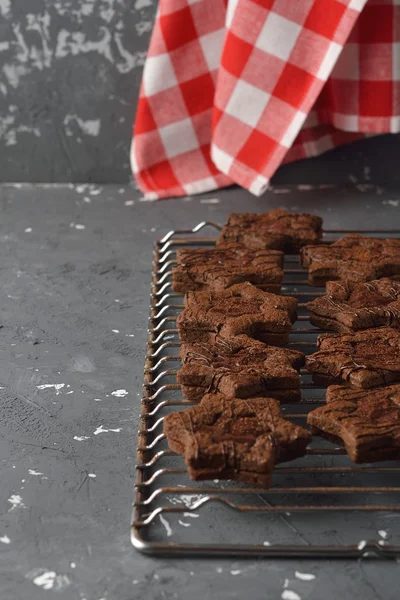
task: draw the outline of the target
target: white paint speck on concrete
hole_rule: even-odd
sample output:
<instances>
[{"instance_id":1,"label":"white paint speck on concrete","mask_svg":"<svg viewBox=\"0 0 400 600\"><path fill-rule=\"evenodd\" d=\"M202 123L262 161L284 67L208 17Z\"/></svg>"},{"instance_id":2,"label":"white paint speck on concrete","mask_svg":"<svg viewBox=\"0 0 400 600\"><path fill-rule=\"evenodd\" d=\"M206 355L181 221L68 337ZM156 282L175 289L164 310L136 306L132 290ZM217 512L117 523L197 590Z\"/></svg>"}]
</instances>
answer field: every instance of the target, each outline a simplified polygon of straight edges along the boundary
<instances>
[{"instance_id":1,"label":"white paint speck on concrete","mask_svg":"<svg viewBox=\"0 0 400 600\"><path fill-rule=\"evenodd\" d=\"M172 529L167 519L160 514L159 516L160 520L166 531L167 537L169 537L173 535Z\"/></svg>"},{"instance_id":2,"label":"white paint speck on concrete","mask_svg":"<svg viewBox=\"0 0 400 600\"><path fill-rule=\"evenodd\" d=\"M23 502L23 500L21 496L17 494L14 494L10 496L7 501L12 505L9 511L11 511L18 507L22 508L26 508Z\"/></svg>"},{"instance_id":3,"label":"white paint speck on concrete","mask_svg":"<svg viewBox=\"0 0 400 600\"><path fill-rule=\"evenodd\" d=\"M99 135L100 131L101 125L100 119L91 119L87 120L81 119L78 115L67 114L63 120L66 135L70 137L74 136L74 129L72 125L74 122L78 129L83 133L87 135L95 137Z\"/></svg>"},{"instance_id":4,"label":"white paint speck on concrete","mask_svg":"<svg viewBox=\"0 0 400 600\"><path fill-rule=\"evenodd\" d=\"M190 527L190 523L187 523L181 520L178 520L178 522L181 526L186 527Z\"/></svg>"},{"instance_id":5,"label":"white paint speck on concrete","mask_svg":"<svg viewBox=\"0 0 400 600\"><path fill-rule=\"evenodd\" d=\"M310 581L315 579L317 577L313 574L309 573L305 573L297 571L295 571L295 577L303 581Z\"/></svg>"},{"instance_id":6,"label":"white paint speck on concrete","mask_svg":"<svg viewBox=\"0 0 400 600\"><path fill-rule=\"evenodd\" d=\"M387 531L383 530L379 530L378 533L383 539L387 539L388 538L388 534Z\"/></svg>"},{"instance_id":7,"label":"white paint speck on concrete","mask_svg":"<svg viewBox=\"0 0 400 600\"><path fill-rule=\"evenodd\" d=\"M204 199L200 199L200 203L205 204L219 204L220 202L221 201L217 198L202 198Z\"/></svg>"},{"instance_id":8,"label":"white paint speck on concrete","mask_svg":"<svg viewBox=\"0 0 400 600\"><path fill-rule=\"evenodd\" d=\"M140 10L146 7L150 7L152 4L152 0L136 0L134 7L136 10ZM8 1L10 0L6 0L4 1Z\"/></svg>"},{"instance_id":9,"label":"white paint speck on concrete","mask_svg":"<svg viewBox=\"0 0 400 600\"><path fill-rule=\"evenodd\" d=\"M125 397L129 393L127 390L123 389L119 389L112 392L111 393L112 396L119 397Z\"/></svg>"},{"instance_id":10,"label":"white paint speck on concrete","mask_svg":"<svg viewBox=\"0 0 400 600\"><path fill-rule=\"evenodd\" d=\"M301 600L301 598L299 594L291 590L287 589L284 589L281 595L282 600Z\"/></svg>"},{"instance_id":11,"label":"white paint speck on concrete","mask_svg":"<svg viewBox=\"0 0 400 600\"><path fill-rule=\"evenodd\" d=\"M50 590L61 591L66 587L70 585L70 579L65 575L59 575L54 571L47 570L43 569L36 569L30 573L25 576L33 581L31 582L45 590Z\"/></svg>"},{"instance_id":12,"label":"white paint speck on concrete","mask_svg":"<svg viewBox=\"0 0 400 600\"><path fill-rule=\"evenodd\" d=\"M38 388L36 389L42 390L54 388L56 395L62 394L61 393L61 391L65 386L64 382L59 384L44 384L36 386Z\"/></svg>"},{"instance_id":13,"label":"white paint speck on concrete","mask_svg":"<svg viewBox=\"0 0 400 600\"><path fill-rule=\"evenodd\" d=\"M7 535L3 535L5 536L0 537L0 542L4 544L10 544L11 540L10 539Z\"/></svg>"},{"instance_id":14,"label":"white paint speck on concrete","mask_svg":"<svg viewBox=\"0 0 400 600\"><path fill-rule=\"evenodd\" d=\"M114 432L120 433L121 429L122 428L106 429L103 426L103 425L101 425L94 431L94 435L97 435L101 433Z\"/></svg>"}]
</instances>

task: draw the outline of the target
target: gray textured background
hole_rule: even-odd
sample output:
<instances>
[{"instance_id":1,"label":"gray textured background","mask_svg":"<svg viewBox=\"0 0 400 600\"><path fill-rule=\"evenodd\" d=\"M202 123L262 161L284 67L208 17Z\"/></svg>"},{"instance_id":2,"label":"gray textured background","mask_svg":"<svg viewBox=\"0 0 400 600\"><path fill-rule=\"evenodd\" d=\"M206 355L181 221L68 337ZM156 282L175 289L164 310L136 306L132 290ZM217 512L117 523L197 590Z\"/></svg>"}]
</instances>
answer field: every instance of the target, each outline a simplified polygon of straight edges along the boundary
<instances>
[{"instance_id":1,"label":"gray textured background","mask_svg":"<svg viewBox=\"0 0 400 600\"><path fill-rule=\"evenodd\" d=\"M128 182L130 178L129 153L131 130L142 69L156 7L156 0L0 0L0 182ZM400 181L396 163L400 148L400 138L396 136L383 136L331 152L318 159L300 162L280 169L274 183L347 183Z\"/></svg>"},{"instance_id":2,"label":"gray textured background","mask_svg":"<svg viewBox=\"0 0 400 600\"><path fill-rule=\"evenodd\" d=\"M0 243L1 261L0 310L0 600L297 600L398 600L399 563L395 561L357 560L241 560L233 558L185 559L176 556L155 559L138 554L130 544L129 532L139 408L147 324L151 252L154 240L173 228L188 228L203 220L225 221L229 212L247 208L249 212L278 207L316 212L323 217L326 228L339 228L353 223L363 228L399 226L400 190L361 185L351 190L277 187L258 199L237 188L190 199L177 199L161 202L141 202L140 194L129 186L0 185ZM389 512L374 517L353 515L354 521L340 523L325 513L321 537L316 539L313 518L288 515L280 533L284 542L297 526L308 541L322 543L334 535L339 544L344 539L356 544L385 530L388 544L399 543L399 519ZM201 527L203 540L212 525L205 506L186 532L195 540ZM234 519L244 519L235 513L225 512L226 538L235 539L238 530ZM173 540L159 520L156 539ZM178 536L185 528L168 514L166 518ZM300 580L297 571L316 577L309 581Z\"/></svg>"},{"instance_id":3,"label":"gray textured background","mask_svg":"<svg viewBox=\"0 0 400 600\"><path fill-rule=\"evenodd\" d=\"M0 181L128 181L130 176L128 152L136 99L156 3L152 0L0 0Z\"/></svg>"}]
</instances>

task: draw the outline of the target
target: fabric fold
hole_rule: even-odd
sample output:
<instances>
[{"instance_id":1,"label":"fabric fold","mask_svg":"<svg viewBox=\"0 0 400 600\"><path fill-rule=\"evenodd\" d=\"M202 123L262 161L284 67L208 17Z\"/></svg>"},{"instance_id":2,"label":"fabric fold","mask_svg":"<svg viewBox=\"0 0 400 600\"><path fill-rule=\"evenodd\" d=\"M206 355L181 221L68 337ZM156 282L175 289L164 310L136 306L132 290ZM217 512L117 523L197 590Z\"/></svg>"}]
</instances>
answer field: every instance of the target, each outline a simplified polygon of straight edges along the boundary
<instances>
[{"instance_id":1,"label":"fabric fold","mask_svg":"<svg viewBox=\"0 0 400 600\"><path fill-rule=\"evenodd\" d=\"M396 0L232 0L160 0L142 80L131 152L131 164L138 185L149 199L195 194L237 183L256 195L262 195L272 176L281 164L319 154L333 147L375 134L400 131L400 6Z\"/></svg>"}]
</instances>

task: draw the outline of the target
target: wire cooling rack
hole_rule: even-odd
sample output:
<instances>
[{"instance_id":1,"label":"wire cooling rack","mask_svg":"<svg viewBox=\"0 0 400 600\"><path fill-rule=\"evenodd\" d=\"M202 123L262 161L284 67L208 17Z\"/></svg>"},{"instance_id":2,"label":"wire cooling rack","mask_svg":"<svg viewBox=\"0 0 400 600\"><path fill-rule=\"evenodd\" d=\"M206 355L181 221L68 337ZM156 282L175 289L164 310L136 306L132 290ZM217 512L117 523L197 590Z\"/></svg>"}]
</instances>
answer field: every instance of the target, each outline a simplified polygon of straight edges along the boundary
<instances>
[{"instance_id":1,"label":"wire cooling rack","mask_svg":"<svg viewBox=\"0 0 400 600\"><path fill-rule=\"evenodd\" d=\"M189 480L182 458L169 450L163 432L163 419L169 412L182 409L193 404L182 398L175 376L180 365L176 318L183 306L183 297L171 290L171 270L176 261L176 249L184 247L211 247L215 245L216 237L204 237L203 230L208 228L219 231L221 227L215 223L204 222L189 230L172 231L156 244L154 253L148 339L146 351L137 456L137 473L132 524L132 544L146 554L265 556L358 557L368 555L392 557L400 554L400 462L394 462L354 465L342 449L319 437L314 437L306 456L278 466L274 470L272 487L266 491L229 481L193 482ZM307 282L307 273L299 265L297 256L285 256L283 294L296 296L299 300L298 320L294 326L288 345L309 354L315 351L317 335L322 332L310 325L306 307L308 301L324 293L320 288L311 288ZM302 402L280 405L284 416L296 423L305 425L307 413L324 402L325 390L312 382L310 375L303 368L301 372ZM323 243L328 243L351 231L325 231ZM400 231L361 231L366 235L392 237Z\"/></svg>"}]
</instances>

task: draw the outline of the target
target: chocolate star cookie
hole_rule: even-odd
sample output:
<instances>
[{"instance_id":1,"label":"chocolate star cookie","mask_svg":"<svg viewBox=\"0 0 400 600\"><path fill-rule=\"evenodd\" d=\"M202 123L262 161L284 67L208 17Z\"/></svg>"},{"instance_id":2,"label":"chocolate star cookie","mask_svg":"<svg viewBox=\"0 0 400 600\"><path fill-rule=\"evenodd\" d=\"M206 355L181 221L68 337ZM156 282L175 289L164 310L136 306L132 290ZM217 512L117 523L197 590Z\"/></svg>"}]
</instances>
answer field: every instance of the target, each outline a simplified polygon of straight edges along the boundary
<instances>
[{"instance_id":1,"label":"chocolate star cookie","mask_svg":"<svg viewBox=\"0 0 400 600\"><path fill-rule=\"evenodd\" d=\"M318 434L344 446L350 458L356 463L371 462L383 460L400 459L400 385L390 385L366 391L350 389L342 386L330 386L327 391L327 404L309 413L308 422L314 434Z\"/></svg>"},{"instance_id":2,"label":"chocolate star cookie","mask_svg":"<svg viewBox=\"0 0 400 600\"><path fill-rule=\"evenodd\" d=\"M323 334L319 336L318 341L319 351L306 358L307 369L314 374L314 381L319 382L327 382L333 383L332 378L337 381L341 379L345 381L352 387L365 389L383 385L400 380L400 331L392 328L378 328L365 330L352 334Z\"/></svg>"},{"instance_id":3,"label":"chocolate star cookie","mask_svg":"<svg viewBox=\"0 0 400 600\"><path fill-rule=\"evenodd\" d=\"M253 250L274 249L281 250L287 253L298 253L299 249L305 245L318 243L322 236L322 219L314 215L291 213L281 209L275 209L265 213L234 213L229 215L227 224L222 230L217 246L232 242L238 242Z\"/></svg>"},{"instance_id":4,"label":"chocolate star cookie","mask_svg":"<svg viewBox=\"0 0 400 600\"><path fill-rule=\"evenodd\" d=\"M322 287L328 280L349 280L353 282L369 281L386 277L394 279L400 279L400 239L382 239L365 237L361 235L351 234L329 245L321 246L306 246L301 251L301 265L309 268L309 284Z\"/></svg>"},{"instance_id":5,"label":"chocolate star cookie","mask_svg":"<svg viewBox=\"0 0 400 600\"><path fill-rule=\"evenodd\" d=\"M364 283L340 282L328 282L326 288L326 295L317 298L307 305L311 313L311 323L321 328L341 332L353 332L359 330L383 326L400 327L400 283L387 278Z\"/></svg>"},{"instance_id":6,"label":"chocolate star cookie","mask_svg":"<svg viewBox=\"0 0 400 600\"><path fill-rule=\"evenodd\" d=\"M287 344L292 323L296 318L297 299L290 297L280 296L260 290L249 283L242 283L231 287L219 293L211 292L188 292L185 297L185 308L177 318L177 324L180 340L190 342L213 343L220 338L228 339L241 334L245 334L254 339L273 345L282 345Z\"/></svg>"},{"instance_id":7,"label":"chocolate star cookie","mask_svg":"<svg viewBox=\"0 0 400 600\"><path fill-rule=\"evenodd\" d=\"M193 344L185 343L181 346L182 368L178 371L177 380L180 384L183 396L189 400L200 401L207 392L220 392L228 396L238 398L261 397L272 397L282 401L291 402L300 400L300 378L297 370L304 364L304 354L298 351L285 349L267 345L242 335L228 340L219 339L214 346L198 343Z\"/></svg>"},{"instance_id":8,"label":"chocolate star cookie","mask_svg":"<svg viewBox=\"0 0 400 600\"><path fill-rule=\"evenodd\" d=\"M181 293L197 290L206 290L221 291L235 284L248 281L265 290L279 293L283 277L283 253L276 250L270 250L252 251L239 244L228 244L222 248L177 250L177 265L172 271L172 287L174 291Z\"/></svg>"},{"instance_id":9,"label":"chocolate star cookie","mask_svg":"<svg viewBox=\"0 0 400 600\"><path fill-rule=\"evenodd\" d=\"M276 463L293 459L304 455L311 436L308 431L285 420L279 415L279 402L270 398L257 398L242 400L230 398L220 394L207 394L198 405L182 412L171 413L164 419L164 431L170 448L183 456L191 479L199 480L212 479L231 479L269 488L273 467Z\"/></svg>"}]
</instances>

